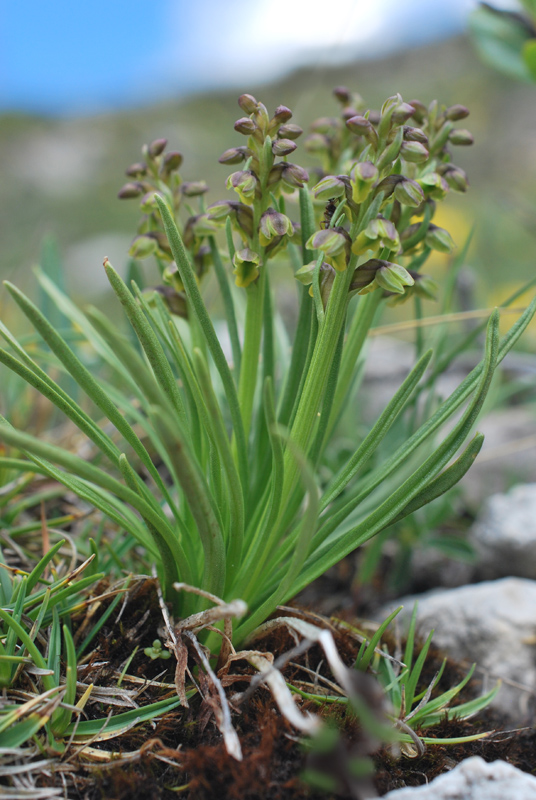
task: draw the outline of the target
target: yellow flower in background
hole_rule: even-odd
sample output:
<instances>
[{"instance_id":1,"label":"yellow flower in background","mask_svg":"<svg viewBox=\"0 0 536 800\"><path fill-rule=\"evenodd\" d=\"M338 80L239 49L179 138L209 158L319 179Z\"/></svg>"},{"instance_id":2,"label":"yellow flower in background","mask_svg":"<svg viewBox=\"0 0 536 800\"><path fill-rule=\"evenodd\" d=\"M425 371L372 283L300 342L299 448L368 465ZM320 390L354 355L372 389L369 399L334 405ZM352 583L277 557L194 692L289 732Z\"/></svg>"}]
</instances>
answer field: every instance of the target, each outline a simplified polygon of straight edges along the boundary
<instances>
[{"instance_id":1,"label":"yellow flower in background","mask_svg":"<svg viewBox=\"0 0 536 800\"><path fill-rule=\"evenodd\" d=\"M505 334L516 320L520 314L530 303L534 296L534 288L532 287L525 292L510 305L508 309L517 310L517 313L501 312L499 328L501 335ZM490 308L499 307L513 294L523 286L523 282L512 282L496 285L491 285L489 291L485 295L486 306ZM536 321L534 318L529 324L525 332L524 336L529 337L534 341L536 338Z\"/></svg>"}]
</instances>

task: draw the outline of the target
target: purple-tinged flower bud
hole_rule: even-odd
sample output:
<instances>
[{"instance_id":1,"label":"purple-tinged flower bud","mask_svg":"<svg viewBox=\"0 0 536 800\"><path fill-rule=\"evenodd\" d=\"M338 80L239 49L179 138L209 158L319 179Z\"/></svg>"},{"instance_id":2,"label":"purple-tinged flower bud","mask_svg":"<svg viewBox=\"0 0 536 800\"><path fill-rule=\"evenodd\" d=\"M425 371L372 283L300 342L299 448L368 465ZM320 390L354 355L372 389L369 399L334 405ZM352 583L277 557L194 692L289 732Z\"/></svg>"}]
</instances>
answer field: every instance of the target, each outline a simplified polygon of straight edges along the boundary
<instances>
[{"instance_id":1,"label":"purple-tinged flower bud","mask_svg":"<svg viewBox=\"0 0 536 800\"><path fill-rule=\"evenodd\" d=\"M167 285L160 285L153 288L155 292L162 296L171 314L186 319L188 318L188 307L185 293L176 290L173 286Z\"/></svg>"},{"instance_id":2,"label":"purple-tinged flower bud","mask_svg":"<svg viewBox=\"0 0 536 800\"><path fill-rule=\"evenodd\" d=\"M247 146L238 146L240 147L231 148L225 151L218 160L221 164L235 164L240 163L248 158L251 154L251 152Z\"/></svg>"},{"instance_id":3,"label":"purple-tinged flower bud","mask_svg":"<svg viewBox=\"0 0 536 800\"><path fill-rule=\"evenodd\" d=\"M451 131L448 138L450 143L454 145L468 146L474 144L474 138L468 130L464 129L457 129Z\"/></svg>"},{"instance_id":4,"label":"purple-tinged flower bud","mask_svg":"<svg viewBox=\"0 0 536 800\"><path fill-rule=\"evenodd\" d=\"M285 215L276 211L270 207L261 217L259 228L259 240L262 247L267 247L272 240L292 233L292 224L290 219Z\"/></svg>"},{"instance_id":5,"label":"purple-tinged flower bud","mask_svg":"<svg viewBox=\"0 0 536 800\"><path fill-rule=\"evenodd\" d=\"M429 152L423 144L417 141L404 141L401 146L400 153L401 157L407 162L412 163L425 163L429 157Z\"/></svg>"},{"instance_id":6,"label":"purple-tinged flower bud","mask_svg":"<svg viewBox=\"0 0 536 800\"><path fill-rule=\"evenodd\" d=\"M181 186L181 191L184 196L190 197L199 196L206 193L210 189L205 181L192 181L190 182L184 182Z\"/></svg>"},{"instance_id":7,"label":"purple-tinged flower bud","mask_svg":"<svg viewBox=\"0 0 536 800\"><path fill-rule=\"evenodd\" d=\"M350 119L360 115L359 110L352 106L346 106L342 109L341 116L345 122Z\"/></svg>"},{"instance_id":8,"label":"purple-tinged flower bud","mask_svg":"<svg viewBox=\"0 0 536 800\"><path fill-rule=\"evenodd\" d=\"M151 158L155 158L162 154L167 144L167 139L163 138L154 140L149 146L147 150L148 154Z\"/></svg>"},{"instance_id":9,"label":"purple-tinged flower bud","mask_svg":"<svg viewBox=\"0 0 536 800\"><path fill-rule=\"evenodd\" d=\"M332 134L341 128L341 122L337 118L329 117L322 117L314 121L310 126L312 131L316 133L327 134Z\"/></svg>"},{"instance_id":10,"label":"purple-tinged flower bud","mask_svg":"<svg viewBox=\"0 0 536 800\"><path fill-rule=\"evenodd\" d=\"M466 118L470 113L468 109L462 105L456 104L446 109L445 113L445 117L449 120L453 121L457 121Z\"/></svg>"},{"instance_id":11,"label":"purple-tinged flower bud","mask_svg":"<svg viewBox=\"0 0 536 800\"><path fill-rule=\"evenodd\" d=\"M299 138L302 134L303 130L300 126L293 123L286 123L288 124L281 125L279 129L277 134L278 138L284 138L292 140Z\"/></svg>"},{"instance_id":12,"label":"purple-tinged flower bud","mask_svg":"<svg viewBox=\"0 0 536 800\"><path fill-rule=\"evenodd\" d=\"M395 198L401 205L405 205L413 208L417 208L424 201L425 197L424 193L420 185L414 180L407 178L403 178L403 180L396 183L394 190L394 194Z\"/></svg>"},{"instance_id":13,"label":"purple-tinged flower bud","mask_svg":"<svg viewBox=\"0 0 536 800\"><path fill-rule=\"evenodd\" d=\"M308 171L297 165L289 163L284 163L281 178L283 183L290 188L303 188L305 184L309 179Z\"/></svg>"},{"instance_id":14,"label":"purple-tinged flower bud","mask_svg":"<svg viewBox=\"0 0 536 800\"><path fill-rule=\"evenodd\" d=\"M410 100L408 104L413 107L414 111L412 116L418 123L422 123L426 118L428 114L428 109L424 103L417 99L412 99L414 100Z\"/></svg>"},{"instance_id":15,"label":"purple-tinged flower bud","mask_svg":"<svg viewBox=\"0 0 536 800\"><path fill-rule=\"evenodd\" d=\"M147 173L147 165L142 162L140 163L135 163L128 167L125 173L128 177L144 177Z\"/></svg>"},{"instance_id":16,"label":"purple-tinged flower bud","mask_svg":"<svg viewBox=\"0 0 536 800\"><path fill-rule=\"evenodd\" d=\"M350 180L352 191L352 200L358 204L362 203L369 195L378 177L378 168L371 162L367 161L365 162L358 162L351 171L350 176Z\"/></svg>"},{"instance_id":17,"label":"purple-tinged flower bud","mask_svg":"<svg viewBox=\"0 0 536 800\"><path fill-rule=\"evenodd\" d=\"M402 102L395 107L393 111L391 116L391 120L394 125L402 125L415 114L415 110L412 105Z\"/></svg>"},{"instance_id":18,"label":"purple-tinged flower bud","mask_svg":"<svg viewBox=\"0 0 536 800\"><path fill-rule=\"evenodd\" d=\"M244 117L237 120L234 124L234 129L238 132L244 135L252 135L257 129L257 125L253 120L248 117Z\"/></svg>"},{"instance_id":19,"label":"purple-tinged flower bud","mask_svg":"<svg viewBox=\"0 0 536 800\"><path fill-rule=\"evenodd\" d=\"M332 199L340 197L345 193L345 183L335 176L327 176L313 187L312 189L315 199L322 201L326 201Z\"/></svg>"},{"instance_id":20,"label":"purple-tinged flower bud","mask_svg":"<svg viewBox=\"0 0 536 800\"><path fill-rule=\"evenodd\" d=\"M183 156L180 152L176 151L170 151L164 155L164 156L161 168L161 173L167 175L171 174L173 172L178 170L182 164L183 160Z\"/></svg>"},{"instance_id":21,"label":"purple-tinged flower bud","mask_svg":"<svg viewBox=\"0 0 536 800\"><path fill-rule=\"evenodd\" d=\"M117 195L119 199L129 199L133 198L138 197L143 193L144 189L143 184L139 183L129 182L124 185L120 190Z\"/></svg>"},{"instance_id":22,"label":"purple-tinged flower bud","mask_svg":"<svg viewBox=\"0 0 536 800\"><path fill-rule=\"evenodd\" d=\"M238 194L241 201L247 205L252 205L257 190L258 182L257 177L251 171L247 170L245 171L239 171L231 174L228 179L226 184L228 189L234 189Z\"/></svg>"},{"instance_id":23,"label":"purple-tinged flower bud","mask_svg":"<svg viewBox=\"0 0 536 800\"><path fill-rule=\"evenodd\" d=\"M216 220L224 219L234 212L238 203L232 201L219 201L212 204L208 207L206 212L209 219Z\"/></svg>"},{"instance_id":24,"label":"purple-tinged flower bud","mask_svg":"<svg viewBox=\"0 0 536 800\"><path fill-rule=\"evenodd\" d=\"M272 145L272 151L274 155L280 157L288 155L296 150L297 146L294 142L289 139L280 139L278 138L273 140Z\"/></svg>"},{"instance_id":25,"label":"purple-tinged flower bud","mask_svg":"<svg viewBox=\"0 0 536 800\"><path fill-rule=\"evenodd\" d=\"M233 273L236 277L235 282L238 287L246 288L259 277L259 270L260 256L249 248L245 248L236 252L233 258L233 262L234 268Z\"/></svg>"},{"instance_id":26,"label":"purple-tinged flower bud","mask_svg":"<svg viewBox=\"0 0 536 800\"><path fill-rule=\"evenodd\" d=\"M272 167L268 176L267 186L273 186L280 181L282 177L284 164L283 162L279 162Z\"/></svg>"},{"instance_id":27,"label":"purple-tinged flower bud","mask_svg":"<svg viewBox=\"0 0 536 800\"><path fill-rule=\"evenodd\" d=\"M330 293L336 274L332 266L326 262L322 262L320 268L319 283L320 281L320 293L324 309L326 308ZM310 286L309 290L309 294L312 298L314 294L312 285L316 266L316 262L314 261L303 266L294 273L296 279L305 286Z\"/></svg>"},{"instance_id":28,"label":"purple-tinged flower bud","mask_svg":"<svg viewBox=\"0 0 536 800\"><path fill-rule=\"evenodd\" d=\"M333 94L337 100L344 105L351 103L352 95L347 87L343 86L339 86L333 89Z\"/></svg>"},{"instance_id":29,"label":"purple-tinged flower bud","mask_svg":"<svg viewBox=\"0 0 536 800\"><path fill-rule=\"evenodd\" d=\"M427 196L441 200L445 197L448 192L449 188L448 184L444 178L436 172L430 172L418 179L419 184Z\"/></svg>"},{"instance_id":30,"label":"purple-tinged flower bud","mask_svg":"<svg viewBox=\"0 0 536 800\"><path fill-rule=\"evenodd\" d=\"M446 165L448 168L444 171L443 176L451 189L460 192L466 192L469 184L466 173L463 169L453 165Z\"/></svg>"},{"instance_id":31,"label":"purple-tinged flower bud","mask_svg":"<svg viewBox=\"0 0 536 800\"><path fill-rule=\"evenodd\" d=\"M130 257L138 259L143 259L148 257L157 251L157 242L154 238L147 235L136 236L135 238L130 246L128 253Z\"/></svg>"},{"instance_id":32,"label":"purple-tinged flower bud","mask_svg":"<svg viewBox=\"0 0 536 800\"><path fill-rule=\"evenodd\" d=\"M443 253L450 253L456 246L451 236L448 231L433 224L430 224L425 237L425 244L434 250Z\"/></svg>"},{"instance_id":33,"label":"purple-tinged flower bud","mask_svg":"<svg viewBox=\"0 0 536 800\"><path fill-rule=\"evenodd\" d=\"M357 115L346 120L346 127L353 133L357 135L362 135L366 136L369 132L372 126L370 122L366 117Z\"/></svg>"},{"instance_id":34,"label":"purple-tinged flower bud","mask_svg":"<svg viewBox=\"0 0 536 800\"><path fill-rule=\"evenodd\" d=\"M162 256L163 255L172 258L171 248L168 240L166 235L164 231L158 230L152 230L154 231L149 231L144 235L155 240L157 244L158 254Z\"/></svg>"},{"instance_id":35,"label":"purple-tinged flower bud","mask_svg":"<svg viewBox=\"0 0 536 800\"><path fill-rule=\"evenodd\" d=\"M371 259L364 264L356 268L350 288L351 292L357 289L359 294L365 294L375 290L378 287L397 294L403 294L406 286L412 286L414 281L408 271L402 266L383 260L375 259Z\"/></svg>"},{"instance_id":36,"label":"purple-tinged flower bud","mask_svg":"<svg viewBox=\"0 0 536 800\"><path fill-rule=\"evenodd\" d=\"M238 99L238 104L243 111L247 114L252 114L257 110L258 104L257 100L253 96L249 94L242 94Z\"/></svg>"},{"instance_id":37,"label":"purple-tinged flower bud","mask_svg":"<svg viewBox=\"0 0 536 800\"><path fill-rule=\"evenodd\" d=\"M404 140L408 142L419 142L427 146L428 144L428 138L424 132L419 128L408 126L404 126L403 130L404 132Z\"/></svg>"},{"instance_id":38,"label":"purple-tinged flower bud","mask_svg":"<svg viewBox=\"0 0 536 800\"><path fill-rule=\"evenodd\" d=\"M291 110L287 107L283 105L279 105L276 109L274 114L273 121L277 123L283 124L287 122L291 119L293 115Z\"/></svg>"},{"instance_id":39,"label":"purple-tinged flower bud","mask_svg":"<svg viewBox=\"0 0 536 800\"><path fill-rule=\"evenodd\" d=\"M343 271L347 268L347 263L350 252L351 242L349 235L343 228L327 228L316 232L309 238L306 244L306 248L310 250L318 249L326 255L331 261L336 270Z\"/></svg>"},{"instance_id":40,"label":"purple-tinged flower bud","mask_svg":"<svg viewBox=\"0 0 536 800\"><path fill-rule=\"evenodd\" d=\"M254 218L253 211L251 207L242 203L237 203L235 209L237 227L246 234L249 239L253 236L253 230Z\"/></svg>"},{"instance_id":41,"label":"purple-tinged flower bud","mask_svg":"<svg viewBox=\"0 0 536 800\"><path fill-rule=\"evenodd\" d=\"M308 136L305 141L305 148L308 152L317 154L326 152L329 148L329 139L325 136L319 133L315 133Z\"/></svg>"},{"instance_id":42,"label":"purple-tinged flower bud","mask_svg":"<svg viewBox=\"0 0 536 800\"><path fill-rule=\"evenodd\" d=\"M155 197L156 193L155 191L148 191L143 197L140 203L140 208L143 212L147 213L151 213L157 209L157 205Z\"/></svg>"}]
</instances>

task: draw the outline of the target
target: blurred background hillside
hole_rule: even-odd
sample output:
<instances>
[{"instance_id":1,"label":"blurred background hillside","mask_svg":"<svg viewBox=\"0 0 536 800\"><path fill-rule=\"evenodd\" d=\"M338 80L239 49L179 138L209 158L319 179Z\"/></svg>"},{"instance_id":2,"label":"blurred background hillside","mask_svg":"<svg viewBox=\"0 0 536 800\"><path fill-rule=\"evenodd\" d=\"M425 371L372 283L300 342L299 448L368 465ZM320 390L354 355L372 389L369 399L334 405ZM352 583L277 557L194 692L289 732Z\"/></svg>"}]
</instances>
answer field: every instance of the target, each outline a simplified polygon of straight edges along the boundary
<instances>
[{"instance_id":1,"label":"blurred background hillside","mask_svg":"<svg viewBox=\"0 0 536 800\"><path fill-rule=\"evenodd\" d=\"M534 86L503 77L482 64L465 32L467 14L476 4L470 0L414 0L405 3L383 0L371 5L354 0L337 5L335 25L327 3L310 3L308 15L298 0L282 3L271 0L272 12L261 16L262 2L251 12L241 0L220 4L205 0L195 10L181 2L92 4L91 17L74 19L71 5L59 0L46 15L41 4L29 2L24 27L13 9L7 15L4 84L0 92L0 274L28 288L31 265L39 260L44 237L54 235L66 267L71 288L78 299L93 298L103 290L102 258L105 254L120 268L127 263L127 251L138 217L136 203L117 200L126 167L140 158L141 144L163 136L184 155L183 178L208 180L210 188L209 202L226 196L225 180L231 169L218 164L218 157L226 148L244 143L232 124L241 113L235 101L241 92L252 92L272 110L280 103L289 106L304 130L315 117L337 113L331 89L340 83L360 92L369 106L378 108L384 99L398 90L404 98L465 104L472 112L467 124L476 139L473 148L456 148L455 161L467 171L471 184L469 194L450 196L440 219L461 246L473 225L477 229L469 256L479 303L492 304L533 274L536 227L536 94ZM295 162L311 167L311 157L299 146ZM445 265L439 258L435 267L440 271Z\"/></svg>"}]
</instances>

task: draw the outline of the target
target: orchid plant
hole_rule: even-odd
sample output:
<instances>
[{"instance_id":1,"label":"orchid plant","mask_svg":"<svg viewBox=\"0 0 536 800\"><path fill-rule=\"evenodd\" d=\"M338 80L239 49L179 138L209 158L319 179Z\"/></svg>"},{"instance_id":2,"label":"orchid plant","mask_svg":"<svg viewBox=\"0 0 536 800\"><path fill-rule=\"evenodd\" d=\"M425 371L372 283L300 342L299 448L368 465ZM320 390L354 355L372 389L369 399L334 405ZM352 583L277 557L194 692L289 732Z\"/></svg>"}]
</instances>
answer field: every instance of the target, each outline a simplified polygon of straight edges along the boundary
<instances>
[{"instance_id":1,"label":"orchid plant","mask_svg":"<svg viewBox=\"0 0 536 800\"><path fill-rule=\"evenodd\" d=\"M382 463L375 452L398 419L449 360L424 351L373 427L355 443L353 455L331 475L323 468L325 453L350 398L365 352L368 332L387 305L433 297L437 287L421 271L433 250L448 254L454 245L449 233L434 223L435 206L451 192L466 192L467 176L451 159L451 146L471 144L471 133L454 125L469 114L466 108L388 97L379 113L365 107L360 97L339 86L335 91L342 115L317 120L304 148L321 162L315 177L292 160L302 133L288 108L280 105L272 116L251 94L238 98L243 115L234 128L247 142L225 151L219 162L237 168L226 180L232 196L206 206L206 183L181 180L182 156L160 138L144 148L142 162L131 165L120 198L138 198L143 214L130 253L134 259L156 258L163 284L149 291L136 282L127 285L106 258L103 265L132 330L127 334L120 323L92 307L83 312L41 271L37 280L79 336L73 347L30 299L9 282L6 288L49 348L41 353L56 372L48 372L2 323L0 332L9 347L0 351L0 363L21 376L60 410L94 446L88 458L0 421L0 439L13 450L0 458L3 469L43 474L58 481L136 539L156 566L165 597L182 617L204 610L208 596L246 601L249 611L234 628L234 643L240 643L275 610L329 568L379 532L444 493L461 479L480 451L482 435L469 439L496 367L523 332L536 308L534 301L504 337L499 339L497 311L489 319L483 358L455 391L432 411ZM289 348L274 304L273 261L286 262L295 280L299 317ZM207 271L214 270L224 311L225 339L202 295ZM58 370L69 373L92 404L74 399L55 378ZM89 344L103 363L97 374L86 362ZM192 585L204 593L176 593L176 583ZM437 431L464 406L441 439Z\"/></svg>"}]
</instances>

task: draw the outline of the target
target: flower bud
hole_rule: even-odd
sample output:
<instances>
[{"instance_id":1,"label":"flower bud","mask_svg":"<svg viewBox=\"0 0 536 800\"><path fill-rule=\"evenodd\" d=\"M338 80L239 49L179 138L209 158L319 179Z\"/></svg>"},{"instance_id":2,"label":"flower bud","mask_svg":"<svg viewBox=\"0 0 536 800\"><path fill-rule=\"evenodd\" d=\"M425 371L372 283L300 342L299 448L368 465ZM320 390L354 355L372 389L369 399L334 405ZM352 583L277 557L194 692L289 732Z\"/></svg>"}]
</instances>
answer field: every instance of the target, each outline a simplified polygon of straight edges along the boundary
<instances>
[{"instance_id":1,"label":"flower bud","mask_svg":"<svg viewBox=\"0 0 536 800\"><path fill-rule=\"evenodd\" d=\"M183 161L183 157L181 153L177 151L170 151L164 155L164 156L161 168L161 173L164 175L168 175L175 171L179 169Z\"/></svg>"},{"instance_id":2,"label":"flower bud","mask_svg":"<svg viewBox=\"0 0 536 800\"><path fill-rule=\"evenodd\" d=\"M261 246L266 247L274 238L283 236L292 233L292 224L290 219L285 215L276 211L270 207L261 217L259 228L259 239Z\"/></svg>"},{"instance_id":3,"label":"flower bud","mask_svg":"<svg viewBox=\"0 0 536 800\"><path fill-rule=\"evenodd\" d=\"M238 204L232 201L219 201L212 204L208 207L206 212L209 219L216 220L224 219L231 214L232 214Z\"/></svg>"},{"instance_id":4,"label":"flower bud","mask_svg":"<svg viewBox=\"0 0 536 800\"><path fill-rule=\"evenodd\" d=\"M252 114L257 110L258 104L257 100L253 96L249 94L242 94L238 99L238 104L243 111L247 114Z\"/></svg>"},{"instance_id":5,"label":"flower bud","mask_svg":"<svg viewBox=\"0 0 536 800\"><path fill-rule=\"evenodd\" d=\"M207 192L209 188L205 181L193 181L189 182L184 182L181 186L181 191L184 196L190 197L199 196Z\"/></svg>"},{"instance_id":6,"label":"flower bud","mask_svg":"<svg viewBox=\"0 0 536 800\"><path fill-rule=\"evenodd\" d=\"M186 295L182 292L177 291L173 286L167 285L162 285L154 287L154 289L158 294L162 296L171 314L187 319L188 317L188 309Z\"/></svg>"},{"instance_id":7,"label":"flower bud","mask_svg":"<svg viewBox=\"0 0 536 800\"><path fill-rule=\"evenodd\" d=\"M428 114L428 110L424 103L417 99L415 99L408 102L408 104L414 109L412 117L419 123L422 123L426 118Z\"/></svg>"},{"instance_id":8,"label":"flower bud","mask_svg":"<svg viewBox=\"0 0 536 800\"><path fill-rule=\"evenodd\" d=\"M350 175L350 179L352 191L352 200L356 203L360 204L368 197L378 177L378 169L372 162L366 161L364 162L358 162L351 171Z\"/></svg>"},{"instance_id":9,"label":"flower bud","mask_svg":"<svg viewBox=\"0 0 536 800\"><path fill-rule=\"evenodd\" d=\"M339 102L345 105L349 104L351 102L352 96L348 88L343 86L338 86L333 90L333 94Z\"/></svg>"},{"instance_id":10,"label":"flower bud","mask_svg":"<svg viewBox=\"0 0 536 800\"><path fill-rule=\"evenodd\" d=\"M327 134L332 134L340 129L341 125L340 121L338 119L331 117L323 117L319 118L312 123L310 127L312 131L316 133Z\"/></svg>"},{"instance_id":11,"label":"flower bud","mask_svg":"<svg viewBox=\"0 0 536 800\"><path fill-rule=\"evenodd\" d=\"M235 209L237 227L250 239L253 235L253 227L254 219L252 207L237 202Z\"/></svg>"},{"instance_id":12,"label":"flower bud","mask_svg":"<svg viewBox=\"0 0 536 800\"><path fill-rule=\"evenodd\" d=\"M346 120L346 127L353 133L357 135L362 135L366 136L369 133L372 126L370 122L366 117L357 115Z\"/></svg>"},{"instance_id":13,"label":"flower bud","mask_svg":"<svg viewBox=\"0 0 536 800\"><path fill-rule=\"evenodd\" d=\"M428 147L428 138L424 132L419 128L408 126L404 126L403 130L404 134L404 140L408 142L419 142L424 145Z\"/></svg>"},{"instance_id":14,"label":"flower bud","mask_svg":"<svg viewBox=\"0 0 536 800\"><path fill-rule=\"evenodd\" d=\"M412 105L402 102L397 105L394 109L391 116L391 120L392 124L397 125L402 125L410 118L414 115L415 110Z\"/></svg>"},{"instance_id":15,"label":"flower bud","mask_svg":"<svg viewBox=\"0 0 536 800\"><path fill-rule=\"evenodd\" d=\"M444 178L451 189L460 192L465 192L469 186L467 176L464 170L453 165L448 165L443 175Z\"/></svg>"},{"instance_id":16,"label":"flower bud","mask_svg":"<svg viewBox=\"0 0 536 800\"><path fill-rule=\"evenodd\" d=\"M120 190L117 195L119 199L129 199L133 198L138 197L143 193L144 189L143 185L139 183L130 182L125 184Z\"/></svg>"},{"instance_id":17,"label":"flower bud","mask_svg":"<svg viewBox=\"0 0 536 800\"><path fill-rule=\"evenodd\" d=\"M433 224L430 224L425 237L425 242L427 246L441 253L450 253L456 246L451 236L448 231Z\"/></svg>"},{"instance_id":18,"label":"flower bud","mask_svg":"<svg viewBox=\"0 0 536 800\"><path fill-rule=\"evenodd\" d=\"M288 123L280 126L277 134L278 138L284 138L294 140L303 134L303 130L300 126L293 123Z\"/></svg>"},{"instance_id":19,"label":"flower bud","mask_svg":"<svg viewBox=\"0 0 536 800\"><path fill-rule=\"evenodd\" d=\"M149 146L147 150L148 154L151 158L155 158L162 154L167 144L167 139L163 138L154 140Z\"/></svg>"},{"instance_id":20,"label":"flower bud","mask_svg":"<svg viewBox=\"0 0 536 800\"><path fill-rule=\"evenodd\" d=\"M327 307L327 303L336 273L332 266L326 262L322 262L320 268L319 280L321 297L324 309ZM310 286L309 290L309 294L312 298L314 294L312 285L314 277L314 273L317 262L313 261L297 270L294 275L297 280L305 286Z\"/></svg>"},{"instance_id":21,"label":"flower bud","mask_svg":"<svg viewBox=\"0 0 536 800\"><path fill-rule=\"evenodd\" d=\"M400 181L396 183L394 190L394 196L399 203L416 209L424 200L425 196L421 187L416 181L405 177Z\"/></svg>"},{"instance_id":22,"label":"flower bud","mask_svg":"<svg viewBox=\"0 0 536 800\"><path fill-rule=\"evenodd\" d=\"M375 259L371 259L356 269L349 289L352 291L357 289L359 294L365 294L375 290L378 287L397 294L403 294L406 286L413 286L414 280L406 269L399 265L383 260Z\"/></svg>"},{"instance_id":23,"label":"flower bud","mask_svg":"<svg viewBox=\"0 0 536 800\"><path fill-rule=\"evenodd\" d=\"M147 235L136 236L135 238L130 246L128 253L130 257L138 259L143 259L148 257L157 251L157 242L154 238Z\"/></svg>"},{"instance_id":24,"label":"flower bud","mask_svg":"<svg viewBox=\"0 0 536 800\"><path fill-rule=\"evenodd\" d=\"M474 139L472 135L468 130L464 129L456 129L451 131L448 138L450 143L454 145L468 146L474 144Z\"/></svg>"},{"instance_id":25,"label":"flower bud","mask_svg":"<svg viewBox=\"0 0 536 800\"><path fill-rule=\"evenodd\" d=\"M279 162L272 167L268 176L267 186L273 186L280 181L282 177L284 164L283 162Z\"/></svg>"},{"instance_id":26,"label":"flower bud","mask_svg":"<svg viewBox=\"0 0 536 800\"><path fill-rule=\"evenodd\" d=\"M444 178L436 172L431 172L419 178L418 182L426 195L439 200L443 199L446 195L449 188L448 184Z\"/></svg>"},{"instance_id":27,"label":"flower bud","mask_svg":"<svg viewBox=\"0 0 536 800\"><path fill-rule=\"evenodd\" d=\"M284 163L281 178L284 184L292 188L303 188L305 184L309 179L309 176L306 170L297 165L289 163Z\"/></svg>"},{"instance_id":28,"label":"flower bud","mask_svg":"<svg viewBox=\"0 0 536 800\"><path fill-rule=\"evenodd\" d=\"M147 165L142 162L140 163L134 163L126 170L125 174L129 177L144 177L147 172Z\"/></svg>"},{"instance_id":29,"label":"flower bud","mask_svg":"<svg viewBox=\"0 0 536 800\"><path fill-rule=\"evenodd\" d=\"M233 262L234 268L233 273L236 277L235 282L238 287L246 288L259 277L259 268L260 256L249 248L245 248L236 252L233 258Z\"/></svg>"},{"instance_id":30,"label":"flower bud","mask_svg":"<svg viewBox=\"0 0 536 800\"><path fill-rule=\"evenodd\" d=\"M306 248L310 250L318 249L331 259L334 267L339 271L344 271L347 266L347 256L349 256L351 242L348 234L343 228L328 228L315 232L309 239L306 244Z\"/></svg>"},{"instance_id":31,"label":"flower bud","mask_svg":"<svg viewBox=\"0 0 536 800\"><path fill-rule=\"evenodd\" d=\"M456 104L446 109L445 113L445 117L449 120L453 121L457 121L466 118L470 113L468 109L462 105Z\"/></svg>"},{"instance_id":32,"label":"flower bud","mask_svg":"<svg viewBox=\"0 0 536 800\"><path fill-rule=\"evenodd\" d=\"M340 197L345 193L345 183L335 176L328 176L321 181L312 189L315 199L325 201Z\"/></svg>"},{"instance_id":33,"label":"flower bud","mask_svg":"<svg viewBox=\"0 0 536 800\"><path fill-rule=\"evenodd\" d=\"M279 124L283 124L289 121L293 117L292 112L287 106L281 105L276 108L276 110L274 114L273 121Z\"/></svg>"},{"instance_id":34,"label":"flower bud","mask_svg":"<svg viewBox=\"0 0 536 800\"><path fill-rule=\"evenodd\" d=\"M322 153L326 152L330 148L329 139L325 136L319 133L315 133L308 136L305 141L305 148L308 152L313 153Z\"/></svg>"},{"instance_id":35,"label":"flower bud","mask_svg":"<svg viewBox=\"0 0 536 800\"><path fill-rule=\"evenodd\" d=\"M257 125L253 120L248 117L244 117L237 120L234 124L234 129L238 132L244 135L252 135L257 129Z\"/></svg>"},{"instance_id":36,"label":"flower bud","mask_svg":"<svg viewBox=\"0 0 536 800\"><path fill-rule=\"evenodd\" d=\"M273 140L272 145L272 151L274 155L279 157L288 155L294 151L298 147L295 143L289 139L282 139L278 138Z\"/></svg>"},{"instance_id":37,"label":"flower bud","mask_svg":"<svg viewBox=\"0 0 536 800\"><path fill-rule=\"evenodd\" d=\"M400 246L400 241L398 232L392 222L380 216L369 223L365 229L358 234L352 246L352 254L361 255L370 250L377 252L384 247L392 251L399 250Z\"/></svg>"},{"instance_id":38,"label":"flower bud","mask_svg":"<svg viewBox=\"0 0 536 800\"><path fill-rule=\"evenodd\" d=\"M140 208L143 212L147 213L151 213L157 209L157 205L155 197L156 191L148 191L143 197L140 203Z\"/></svg>"},{"instance_id":39,"label":"flower bud","mask_svg":"<svg viewBox=\"0 0 536 800\"><path fill-rule=\"evenodd\" d=\"M401 157L407 162L414 163L424 163L429 157L429 152L423 144L417 141L404 141L401 146L400 153Z\"/></svg>"},{"instance_id":40,"label":"flower bud","mask_svg":"<svg viewBox=\"0 0 536 800\"><path fill-rule=\"evenodd\" d=\"M248 158L252 154L248 147L244 146L239 147L231 148L225 151L219 158L219 163L226 164L235 164L240 163Z\"/></svg>"},{"instance_id":41,"label":"flower bud","mask_svg":"<svg viewBox=\"0 0 536 800\"><path fill-rule=\"evenodd\" d=\"M228 189L234 189L239 196L241 201L247 205L251 205L253 202L257 188L258 181L255 175L251 171L245 170L247 171L239 171L231 174L228 179L226 184Z\"/></svg>"}]
</instances>

